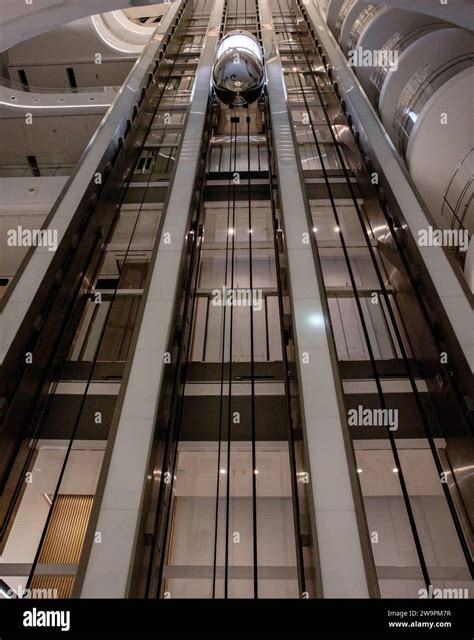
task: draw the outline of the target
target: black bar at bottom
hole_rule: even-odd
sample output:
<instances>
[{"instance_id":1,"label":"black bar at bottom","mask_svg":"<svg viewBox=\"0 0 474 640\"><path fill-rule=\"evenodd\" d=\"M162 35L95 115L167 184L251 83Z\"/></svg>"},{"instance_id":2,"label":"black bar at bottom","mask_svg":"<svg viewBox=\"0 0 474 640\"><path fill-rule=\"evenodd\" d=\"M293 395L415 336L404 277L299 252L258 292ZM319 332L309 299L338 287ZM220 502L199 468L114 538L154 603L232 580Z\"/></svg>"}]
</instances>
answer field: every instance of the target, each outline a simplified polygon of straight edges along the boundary
<instances>
[{"instance_id":1,"label":"black bar at bottom","mask_svg":"<svg viewBox=\"0 0 474 640\"><path fill-rule=\"evenodd\" d=\"M44 637L69 637L86 638L125 634L132 638L150 637L175 638L183 632L191 639L201 634L228 637L222 630L231 626L233 637L259 637L268 634L278 637L296 638L301 634L316 638L387 638L422 637L454 639L472 638L472 599L391 600L348 599L296 600L283 599L239 600L172 600L120 600L108 599L90 600L18 599L14 600L0 600L0 640L34 637L38 634Z\"/></svg>"}]
</instances>

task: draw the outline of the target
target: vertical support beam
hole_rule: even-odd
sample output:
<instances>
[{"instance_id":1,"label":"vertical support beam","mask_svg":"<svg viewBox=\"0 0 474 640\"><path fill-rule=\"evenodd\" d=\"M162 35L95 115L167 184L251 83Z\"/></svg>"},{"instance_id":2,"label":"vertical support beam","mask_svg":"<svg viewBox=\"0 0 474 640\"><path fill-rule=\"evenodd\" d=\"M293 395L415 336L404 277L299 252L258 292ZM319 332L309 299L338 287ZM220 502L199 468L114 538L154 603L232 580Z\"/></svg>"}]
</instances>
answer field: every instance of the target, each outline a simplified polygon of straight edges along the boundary
<instances>
[{"instance_id":1,"label":"vertical support beam","mask_svg":"<svg viewBox=\"0 0 474 640\"><path fill-rule=\"evenodd\" d=\"M310 242L305 242L313 231L308 225L307 203L292 131L282 65L279 58L268 0L258 0L266 65L274 147L285 239L292 304L294 334L298 363L302 410L306 439L318 542L318 552L324 598L368 597L369 593L361 535L358 524L360 497L355 477L356 471L346 429L341 387L330 329L320 262L315 260Z\"/></svg>"},{"instance_id":2,"label":"vertical support beam","mask_svg":"<svg viewBox=\"0 0 474 640\"><path fill-rule=\"evenodd\" d=\"M215 0L211 14L204 46L197 69L181 148L165 214L163 227L153 266L136 347L126 385L121 394L123 401L116 423L116 434L110 438L99 486L103 489L96 529L102 536L102 543L92 545L80 597L127 597L136 538L141 512L149 460L164 369L164 355L172 330L173 313L178 296L180 266L184 255L185 238L193 197L209 95L212 68L225 0Z\"/></svg>"}]
</instances>

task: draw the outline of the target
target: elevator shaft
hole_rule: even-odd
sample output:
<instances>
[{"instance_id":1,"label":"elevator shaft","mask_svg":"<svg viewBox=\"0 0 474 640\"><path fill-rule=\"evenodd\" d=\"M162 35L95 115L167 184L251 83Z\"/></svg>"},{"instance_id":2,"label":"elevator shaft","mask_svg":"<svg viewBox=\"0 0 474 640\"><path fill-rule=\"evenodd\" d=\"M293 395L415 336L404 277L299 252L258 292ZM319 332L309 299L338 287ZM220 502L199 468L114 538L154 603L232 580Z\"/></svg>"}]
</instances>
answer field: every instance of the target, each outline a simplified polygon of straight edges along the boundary
<instances>
[{"instance_id":1,"label":"elevator shaft","mask_svg":"<svg viewBox=\"0 0 474 640\"><path fill-rule=\"evenodd\" d=\"M229 107L210 95L203 173L197 183L197 203L188 232L188 262L182 277L185 294L179 305L179 352L170 397L161 397L160 406L168 406L169 426L161 431L167 436L157 443L148 478L159 477L159 489L150 484L145 510L154 514L149 547L145 546L138 563L148 567L146 575L136 571L136 593L148 597L191 597L192 593L208 597L264 597L283 589L288 597L298 597L304 591L314 593L312 569L306 576L301 545L311 546L308 518L303 535L297 483L297 462L286 357L284 304L279 259L281 248L277 240L280 227L274 193L270 127L266 98L251 105ZM258 7L227 5L222 24L222 42L240 26L259 38ZM265 561L266 550L271 538L267 510L276 509L282 521L281 532L272 534L281 551ZM202 527L209 535L197 556L184 549L181 536ZM275 393L283 413L274 424L266 424L270 397ZM279 464L278 483L284 482L285 489L272 489L268 465ZM203 432L202 419L193 414L198 396L201 411L206 411L206 427ZM201 566L194 589L192 579L197 565Z\"/></svg>"}]
</instances>

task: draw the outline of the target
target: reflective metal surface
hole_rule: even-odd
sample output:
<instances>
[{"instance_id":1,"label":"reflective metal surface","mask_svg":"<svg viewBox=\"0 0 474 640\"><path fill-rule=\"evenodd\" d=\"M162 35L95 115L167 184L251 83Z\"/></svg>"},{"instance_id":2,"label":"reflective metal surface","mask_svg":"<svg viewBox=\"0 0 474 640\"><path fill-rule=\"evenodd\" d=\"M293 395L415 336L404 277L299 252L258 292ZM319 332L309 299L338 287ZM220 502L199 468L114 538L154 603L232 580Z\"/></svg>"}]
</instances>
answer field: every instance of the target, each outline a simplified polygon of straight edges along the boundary
<instances>
[{"instance_id":1,"label":"reflective metal surface","mask_svg":"<svg viewBox=\"0 0 474 640\"><path fill-rule=\"evenodd\" d=\"M261 48L256 38L251 34L242 30L237 30L229 33L222 39L217 49L212 79L215 92L221 101L231 106L249 104L258 99L262 92L264 84L264 77L263 56Z\"/></svg>"}]
</instances>

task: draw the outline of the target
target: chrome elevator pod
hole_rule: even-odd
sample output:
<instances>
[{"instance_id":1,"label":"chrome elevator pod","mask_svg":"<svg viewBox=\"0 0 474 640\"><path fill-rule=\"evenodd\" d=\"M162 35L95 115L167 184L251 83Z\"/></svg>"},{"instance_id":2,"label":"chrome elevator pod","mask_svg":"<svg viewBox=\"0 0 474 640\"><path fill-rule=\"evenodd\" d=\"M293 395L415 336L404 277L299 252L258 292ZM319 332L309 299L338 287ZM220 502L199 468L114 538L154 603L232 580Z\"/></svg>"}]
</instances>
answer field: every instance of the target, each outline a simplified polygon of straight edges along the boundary
<instances>
[{"instance_id":1,"label":"chrome elevator pod","mask_svg":"<svg viewBox=\"0 0 474 640\"><path fill-rule=\"evenodd\" d=\"M257 39L251 33L241 30L235 30L223 37L217 47L212 77L212 83L217 97L224 103L230 106L235 107L253 103L261 96L265 82L265 78L262 49Z\"/></svg>"}]
</instances>

